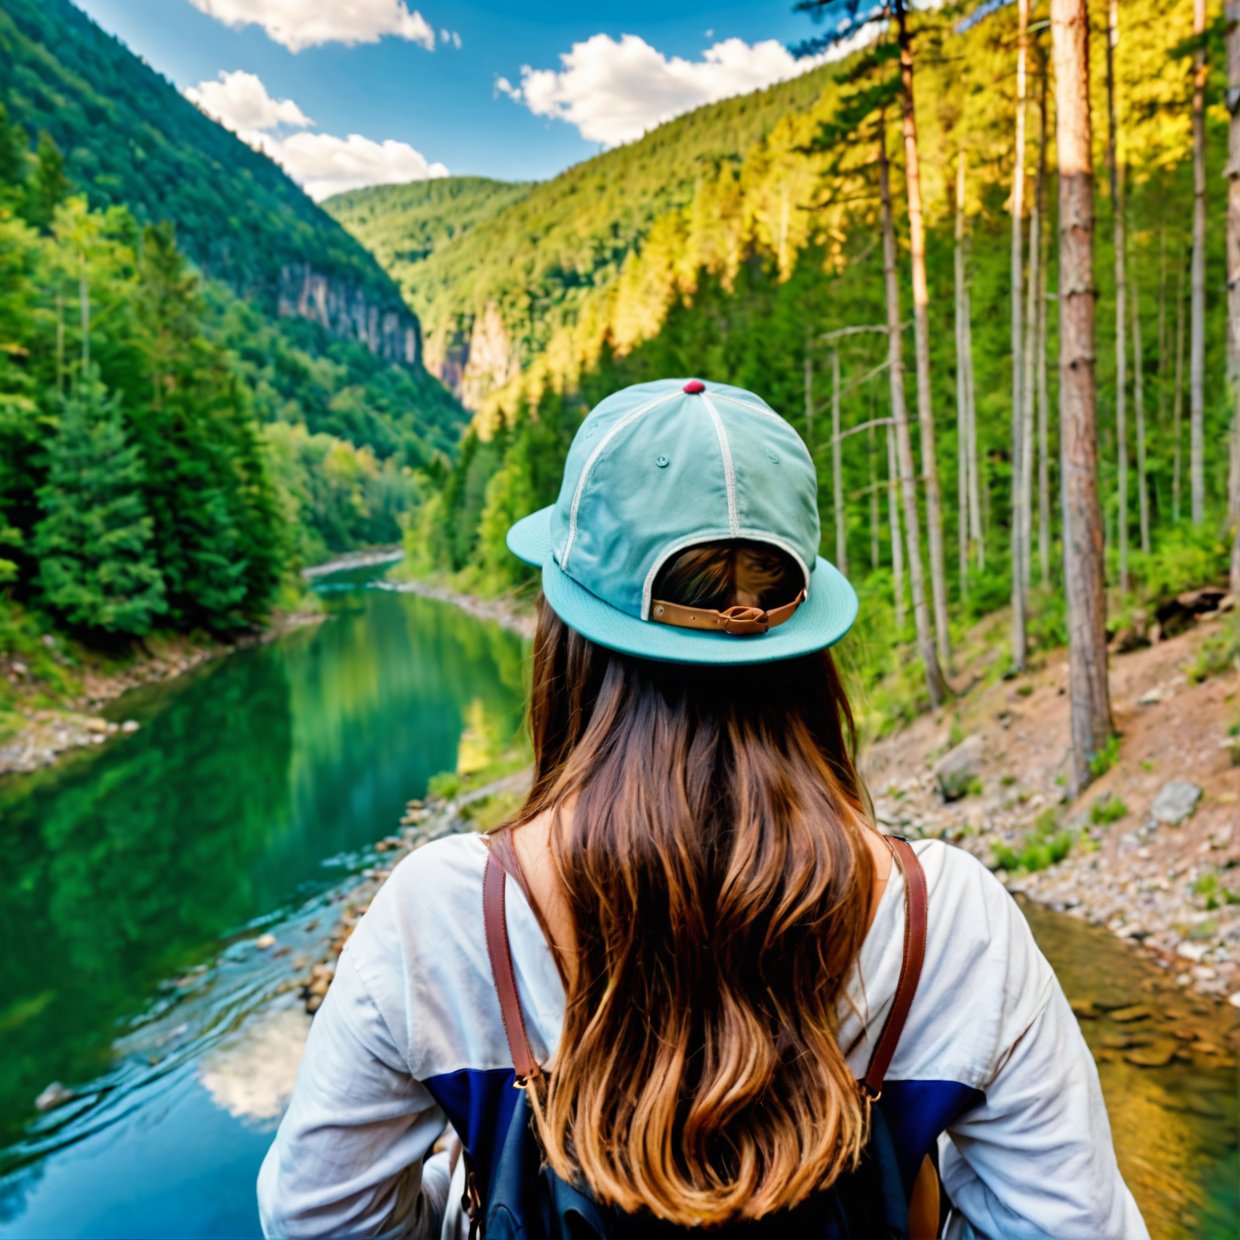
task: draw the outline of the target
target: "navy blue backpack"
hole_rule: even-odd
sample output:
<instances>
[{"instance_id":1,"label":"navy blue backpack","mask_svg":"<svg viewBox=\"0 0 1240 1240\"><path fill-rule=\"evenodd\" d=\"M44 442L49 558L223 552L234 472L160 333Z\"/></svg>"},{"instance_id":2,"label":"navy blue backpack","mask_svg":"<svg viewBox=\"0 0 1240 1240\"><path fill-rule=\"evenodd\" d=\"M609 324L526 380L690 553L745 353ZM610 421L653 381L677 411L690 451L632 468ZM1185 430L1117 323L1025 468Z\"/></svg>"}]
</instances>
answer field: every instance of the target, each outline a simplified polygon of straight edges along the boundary
<instances>
[{"instance_id":1,"label":"navy blue backpack","mask_svg":"<svg viewBox=\"0 0 1240 1240\"><path fill-rule=\"evenodd\" d=\"M665 1240L703 1233L659 1220L648 1214L627 1214L595 1201L583 1187L565 1181L545 1164L524 1087L541 1072L529 1046L508 944L505 916L506 871L494 848L487 860L484 882L484 913L489 957L520 1094L483 1201L471 1169L465 1203L471 1222L469 1240ZM872 1106L869 1137L858 1167L794 1209L712 1230L709 1234L722 1240L775 1240L792 1236L823 1240L910 1240L910 1196L902 1179L890 1132L880 1107ZM876 1102L918 984L925 949L927 898L925 876L912 848L903 839L888 837L905 876L905 934L901 971L892 1005L859 1088Z\"/></svg>"}]
</instances>

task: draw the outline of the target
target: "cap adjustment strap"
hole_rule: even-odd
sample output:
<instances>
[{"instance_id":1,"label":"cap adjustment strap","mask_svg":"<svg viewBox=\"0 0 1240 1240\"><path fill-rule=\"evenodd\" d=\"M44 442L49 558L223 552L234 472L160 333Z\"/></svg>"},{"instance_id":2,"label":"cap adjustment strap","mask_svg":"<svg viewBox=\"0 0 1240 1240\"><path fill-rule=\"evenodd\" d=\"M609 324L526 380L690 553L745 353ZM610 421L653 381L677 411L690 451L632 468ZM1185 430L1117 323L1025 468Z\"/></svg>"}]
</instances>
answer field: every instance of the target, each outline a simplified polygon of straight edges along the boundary
<instances>
[{"instance_id":1,"label":"cap adjustment strap","mask_svg":"<svg viewBox=\"0 0 1240 1240\"><path fill-rule=\"evenodd\" d=\"M803 588L796 598L784 605L768 610L750 606L735 606L722 610L692 607L654 599L651 606L651 621L688 629L725 632L735 636L748 636L762 634L790 619L807 595Z\"/></svg>"}]
</instances>

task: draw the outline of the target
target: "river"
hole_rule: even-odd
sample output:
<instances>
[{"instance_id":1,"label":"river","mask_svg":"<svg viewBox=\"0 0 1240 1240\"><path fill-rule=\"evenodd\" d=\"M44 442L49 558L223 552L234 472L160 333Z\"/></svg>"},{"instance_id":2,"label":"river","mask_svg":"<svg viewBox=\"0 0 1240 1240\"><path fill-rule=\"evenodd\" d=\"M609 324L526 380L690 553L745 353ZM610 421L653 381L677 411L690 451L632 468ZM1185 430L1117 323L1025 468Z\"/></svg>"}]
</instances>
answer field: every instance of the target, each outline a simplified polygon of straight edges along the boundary
<instances>
[{"instance_id":1,"label":"river","mask_svg":"<svg viewBox=\"0 0 1240 1240\"><path fill-rule=\"evenodd\" d=\"M423 795L432 774L453 769L480 734L502 742L519 730L525 650L519 638L440 603L407 594L365 588L365 572L328 584L329 620L127 696L111 712L142 727L38 774L0 781L0 820L5 856L0 893L0 1237L244 1237L257 1233L253 1181L289 1088L307 1021L290 979L320 947L351 876L375 862L371 844L394 829L407 799ZM1059 970L1097 1055L1124 1168L1157 1237L1235 1235L1236 1105L1231 1013L1179 993L1166 974L1113 939L1062 916L1029 910L1040 942ZM52 1081L64 1082L73 1099L41 1115L33 1100ZM260 950L259 936L271 933L279 946Z\"/></svg>"}]
</instances>

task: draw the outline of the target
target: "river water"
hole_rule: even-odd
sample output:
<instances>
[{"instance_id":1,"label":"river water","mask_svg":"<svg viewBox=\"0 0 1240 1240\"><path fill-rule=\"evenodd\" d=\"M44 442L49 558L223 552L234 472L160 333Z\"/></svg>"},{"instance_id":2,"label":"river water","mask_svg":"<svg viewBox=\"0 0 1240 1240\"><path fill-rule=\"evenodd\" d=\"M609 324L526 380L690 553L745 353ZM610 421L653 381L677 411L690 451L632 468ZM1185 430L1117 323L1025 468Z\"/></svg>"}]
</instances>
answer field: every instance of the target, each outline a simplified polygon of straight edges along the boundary
<instances>
[{"instance_id":1,"label":"river water","mask_svg":"<svg viewBox=\"0 0 1240 1240\"><path fill-rule=\"evenodd\" d=\"M375 861L370 844L394 830L407 799L422 795L432 774L453 769L481 735L501 742L519 731L525 651L520 639L442 604L405 594L362 588L364 575L328 594L331 619L123 698L111 713L140 721L141 729L37 775L0 782L0 821L5 857L0 886L0 1237L243 1237L257 1234L253 1179L284 1104L307 1023L289 979L320 947L351 876ZM1157 1237L1233 1237L1236 1232L1236 1087L1232 1013L1182 995L1167 975L1108 936L1058 915L1029 910L1036 935L1062 976L1097 1055L1124 1168ZM71 1101L40 1115L33 1100L53 1080L73 1091ZM256 938L274 933L279 947L259 950Z\"/></svg>"}]
</instances>

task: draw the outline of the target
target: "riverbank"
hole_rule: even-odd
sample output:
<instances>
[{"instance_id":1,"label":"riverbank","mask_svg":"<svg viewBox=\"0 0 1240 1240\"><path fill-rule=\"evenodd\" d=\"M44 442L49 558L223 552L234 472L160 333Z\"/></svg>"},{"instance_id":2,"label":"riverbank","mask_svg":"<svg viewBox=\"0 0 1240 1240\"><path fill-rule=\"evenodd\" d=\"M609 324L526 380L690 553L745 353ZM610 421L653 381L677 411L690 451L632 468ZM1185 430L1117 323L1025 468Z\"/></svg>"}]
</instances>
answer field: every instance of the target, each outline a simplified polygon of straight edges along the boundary
<instances>
[{"instance_id":1,"label":"riverbank","mask_svg":"<svg viewBox=\"0 0 1240 1240\"><path fill-rule=\"evenodd\" d=\"M536 623L533 609L527 597L521 594L512 593L496 597L482 597L469 594L439 582L410 579L377 583L383 588L409 593L447 603L476 618L494 623L529 640L533 639Z\"/></svg>"},{"instance_id":2,"label":"riverbank","mask_svg":"<svg viewBox=\"0 0 1240 1240\"><path fill-rule=\"evenodd\" d=\"M99 711L126 692L140 686L181 676L203 663L265 643L292 630L325 619L324 613L297 611L277 614L264 629L225 640L174 634L155 634L122 659L112 658L49 633L40 640L74 690L66 696L49 692L49 686L31 671L26 660L0 652L0 675L9 681L15 700L10 712L22 720L0 743L0 775L32 772L51 765L64 755L139 730L137 721L105 719Z\"/></svg>"}]
</instances>

